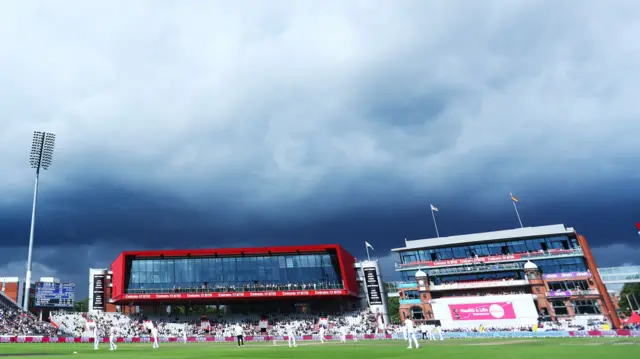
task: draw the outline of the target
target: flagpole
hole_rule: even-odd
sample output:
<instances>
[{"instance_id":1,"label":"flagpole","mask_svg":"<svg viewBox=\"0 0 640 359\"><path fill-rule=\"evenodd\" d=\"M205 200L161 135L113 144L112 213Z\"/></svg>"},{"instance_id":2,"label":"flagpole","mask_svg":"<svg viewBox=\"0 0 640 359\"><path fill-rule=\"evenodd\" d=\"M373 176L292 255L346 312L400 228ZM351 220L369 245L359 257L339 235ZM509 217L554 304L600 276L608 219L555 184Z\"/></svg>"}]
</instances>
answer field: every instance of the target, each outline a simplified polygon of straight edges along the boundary
<instances>
[{"instance_id":1,"label":"flagpole","mask_svg":"<svg viewBox=\"0 0 640 359\"><path fill-rule=\"evenodd\" d=\"M365 243L365 247L368 260L369 261L370 261L369 248L368 250L369 246Z\"/></svg>"},{"instance_id":2,"label":"flagpole","mask_svg":"<svg viewBox=\"0 0 640 359\"><path fill-rule=\"evenodd\" d=\"M435 230L436 230L436 234L438 238L440 237L439 234L437 223L435 218L435 214L433 209L432 207L431 211L434 224Z\"/></svg>"},{"instance_id":3,"label":"flagpole","mask_svg":"<svg viewBox=\"0 0 640 359\"><path fill-rule=\"evenodd\" d=\"M516 202L512 200L512 201L514 208L516 214L521 228L523 228L523 224L517 208Z\"/></svg>"}]
</instances>

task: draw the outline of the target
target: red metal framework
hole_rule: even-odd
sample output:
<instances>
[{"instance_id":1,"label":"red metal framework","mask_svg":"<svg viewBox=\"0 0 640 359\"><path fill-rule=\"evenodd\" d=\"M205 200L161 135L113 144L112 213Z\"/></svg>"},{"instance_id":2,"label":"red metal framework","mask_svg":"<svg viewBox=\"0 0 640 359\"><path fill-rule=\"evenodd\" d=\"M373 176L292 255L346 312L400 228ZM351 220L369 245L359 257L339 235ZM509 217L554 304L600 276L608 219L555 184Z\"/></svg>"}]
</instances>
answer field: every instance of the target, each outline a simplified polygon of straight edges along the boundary
<instances>
[{"instance_id":1,"label":"red metal framework","mask_svg":"<svg viewBox=\"0 0 640 359\"><path fill-rule=\"evenodd\" d=\"M111 298L114 303L122 302L141 301L191 300L196 299L204 300L217 298L222 299L247 298L258 299L292 297L316 297L355 296L358 292L355 268L355 258L339 245L331 244L328 245L288 246L266 247L207 249L157 250L123 252L111 263ZM189 257L194 258L216 256L220 257L244 255L248 256L269 254L324 253L335 250L337 256L343 281L345 286L344 290L272 291L260 292L220 293L194 293L168 294L164 293L136 294L125 294L126 263L129 258L180 258Z\"/></svg>"}]
</instances>

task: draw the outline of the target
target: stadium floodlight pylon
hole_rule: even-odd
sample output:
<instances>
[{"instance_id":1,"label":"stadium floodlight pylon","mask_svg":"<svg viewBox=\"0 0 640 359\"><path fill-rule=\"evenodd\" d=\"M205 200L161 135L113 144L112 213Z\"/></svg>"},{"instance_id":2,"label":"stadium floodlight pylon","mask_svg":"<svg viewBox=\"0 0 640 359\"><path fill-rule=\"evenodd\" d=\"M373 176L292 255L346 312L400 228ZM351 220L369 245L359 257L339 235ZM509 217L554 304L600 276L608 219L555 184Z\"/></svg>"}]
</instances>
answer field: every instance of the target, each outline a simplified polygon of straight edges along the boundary
<instances>
[{"instance_id":1,"label":"stadium floodlight pylon","mask_svg":"<svg viewBox=\"0 0 640 359\"><path fill-rule=\"evenodd\" d=\"M55 134L46 132L34 131L30 157L31 168L36 170L33 198L29 241L28 254L24 292L23 295L23 308L26 312L29 307L29 293L31 284L32 264L32 257L34 237L35 221L37 199L40 170L48 170L52 161L55 144Z\"/></svg>"}]
</instances>

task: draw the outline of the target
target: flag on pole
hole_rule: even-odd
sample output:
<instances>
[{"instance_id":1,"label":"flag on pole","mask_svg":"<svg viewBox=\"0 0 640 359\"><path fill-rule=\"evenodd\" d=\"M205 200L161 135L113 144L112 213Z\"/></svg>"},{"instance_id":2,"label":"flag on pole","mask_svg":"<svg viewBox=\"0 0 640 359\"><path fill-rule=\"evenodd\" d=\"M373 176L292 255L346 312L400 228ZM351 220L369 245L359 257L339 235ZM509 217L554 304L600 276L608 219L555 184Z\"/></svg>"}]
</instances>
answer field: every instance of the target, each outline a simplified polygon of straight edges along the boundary
<instances>
[{"instance_id":1,"label":"flag on pole","mask_svg":"<svg viewBox=\"0 0 640 359\"><path fill-rule=\"evenodd\" d=\"M430 204L431 212L437 237L440 238L439 233L435 216L435 212L438 212L438 208L432 204Z\"/></svg>"},{"instance_id":2,"label":"flag on pole","mask_svg":"<svg viewBox=\"0 0 640 359\"><path fill-rule=\"evenodd\" d=\"M366 241L365 242L366 247L371 249L374 250L374 248L371 244Z\"/></svg>"},{"instance_id":3,"label":"flag on pole","mask_svg":"<svg viewBox=\"0 0 640 359\"><path fill-rule=\"evenodd\" d=\"M639 236L640 234L640 222L637 222L636 224L638 231Z\"/></svg>"},{"instance_id":4,"label":"flag on pole","mask_svg":"<svg viewBox=\"0 0 640 359\"><path fill-rule=\"evenodd\" d=\"M513 195L514 194L510 192L510 195L513 205L515 211L521 228L524 228L518 211L517 204L519 202L518 198Z\"/></svg>"}]
</instances>

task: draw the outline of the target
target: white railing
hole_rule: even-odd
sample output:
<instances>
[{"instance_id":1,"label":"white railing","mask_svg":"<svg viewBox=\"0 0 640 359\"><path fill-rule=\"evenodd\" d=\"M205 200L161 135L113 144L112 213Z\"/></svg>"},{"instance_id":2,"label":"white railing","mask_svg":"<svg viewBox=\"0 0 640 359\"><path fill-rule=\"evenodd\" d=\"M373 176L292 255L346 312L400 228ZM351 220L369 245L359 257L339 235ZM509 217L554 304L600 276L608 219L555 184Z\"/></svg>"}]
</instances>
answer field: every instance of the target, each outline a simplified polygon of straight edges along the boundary
<instances>
[{"instance_id":1,"label":"white railing","mask_svg":"<svg viewBox=\"0 0 640 359\"><path fill-rule=\"evenodd\" d=\"M430 290L434 291L457 290L464 289L485 288L496 287L502 287L523 286L528 284L528 280L525 279L521 280L512 280L480 281L475 282L453 283L448 284L434 285L430 286Z\"/></svg>"},{"instance_id":2,"label":"white railing","mask_svg":"<svg viewBox=\"0 0 640 359\"><path fill-rule=\"evenodd\" d=\"M431 269L425 270L429 276L452 275L460 274L479 273L485 272L504 271L519 270L523 269L524 262L515 262L511 263L504 263L484 264L469 266L450 267L442 268Z\"/></svg>"},{"instance_id":3,"label":"white railing","mask_svg":"<svg viewBox=\"0 0 640 359\"><path fill-rule=\"evenodd\" d=\"M547 293L547 297L562 297L579 296L596 295L600 295L599 291L594 289L590 289L588 290L560 290L550 291Z\"/></svg>"}]
</instances>

